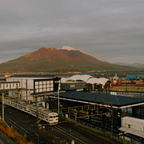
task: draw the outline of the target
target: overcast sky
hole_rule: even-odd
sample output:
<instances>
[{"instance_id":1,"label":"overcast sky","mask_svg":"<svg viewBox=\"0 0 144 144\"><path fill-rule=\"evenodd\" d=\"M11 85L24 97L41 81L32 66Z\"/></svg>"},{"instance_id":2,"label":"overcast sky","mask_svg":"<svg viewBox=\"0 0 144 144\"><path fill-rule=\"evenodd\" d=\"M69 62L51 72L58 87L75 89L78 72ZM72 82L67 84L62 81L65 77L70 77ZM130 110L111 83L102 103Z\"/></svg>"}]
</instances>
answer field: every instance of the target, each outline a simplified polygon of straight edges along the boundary
<instances>
[{"instance_id":1,"label":"overcast sky","mask_svg":"<svg viewBox=\"0 0 144 144\"><path fill-rule=\"evenodd\" d=\"M103 60L107 60L111 62L130 63L144 63L144 0L0 0L0 63L11 59L16 58L27 53L35 50L41 47L54 47L59 48L65 45L71 46L77 49L85 51Z\"/></svg>"}]
</instances>

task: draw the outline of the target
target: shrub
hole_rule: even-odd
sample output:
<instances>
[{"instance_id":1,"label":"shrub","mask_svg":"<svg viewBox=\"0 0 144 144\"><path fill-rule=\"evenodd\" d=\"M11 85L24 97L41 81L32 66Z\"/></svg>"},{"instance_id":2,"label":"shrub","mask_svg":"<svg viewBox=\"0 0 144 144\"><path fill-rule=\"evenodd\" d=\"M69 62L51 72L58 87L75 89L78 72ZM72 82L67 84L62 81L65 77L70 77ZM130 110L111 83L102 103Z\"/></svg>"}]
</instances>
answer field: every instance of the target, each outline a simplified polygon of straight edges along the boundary
<instances>
[{"instance_id":1,"label":"shrub","mask_svg":"<svg viewBox=\"0 0 144 144\"><path fill-rule=\"evenodd\" d=\"M32 144L34 143L30 141L29 143L26 139L26 135L22 136L22 135L12 128L8 127L3 121L0 121L0 131L1 131L9 137L11 138L15 141L17 142L15 143L22 144Z\"/></svg>"}]
</instances>

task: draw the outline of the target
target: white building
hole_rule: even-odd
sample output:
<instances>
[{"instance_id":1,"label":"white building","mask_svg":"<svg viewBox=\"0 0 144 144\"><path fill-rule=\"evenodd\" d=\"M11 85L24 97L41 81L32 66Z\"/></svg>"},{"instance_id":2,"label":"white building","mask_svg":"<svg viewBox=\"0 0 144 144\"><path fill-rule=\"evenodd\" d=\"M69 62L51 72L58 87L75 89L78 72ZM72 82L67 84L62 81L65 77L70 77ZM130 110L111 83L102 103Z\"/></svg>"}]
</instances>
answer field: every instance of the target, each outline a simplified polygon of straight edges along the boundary
<instances>
[{"instance_id":1,"label":"white building","mask_svg":"<svg viewBox=\"0 0 144 144\"><path fill-rule=\"evenodd\" d=\"M9 82L11 81L7 82L0 82L0 89L1 91L6 90L14 90L21 89L21 85L19 81Z\"/></svg>"},{"instance_id":2,"label":"white building","mask_svg":"<svg viewBox=\"0 0 144 144\"><path fill-rule=\"evenodd\" d=\"M16 81L20 82L21 88L20 95L21 99L28 100L33 100L33 96L30 94L33 94L35 89L36 94L37 93L47 92L51 92L55 91L56 87L55 89L55 84L57 84L56 81L56 79L51 77L31 77L25 76L27 77L21 76L19 77L9 77L5 80L8 82L16 82ZM14 91L12 92L13 91L9 92L10 97L11 96L14 96Z\"/></svg>"},{"instance_id":3,"label":"white building","mask_svg":"<svg viewBox=\"0 0 144 144\"><path fill-rule=\"evenodd\" d=\"M144 138L144 119L135 118L133 117L126 116L122 118L121 123L121 128L119 130L123 132L124 132L125 135L130 134L134 136L141 137L139 138Z\"/></svg>"}]
</instances>

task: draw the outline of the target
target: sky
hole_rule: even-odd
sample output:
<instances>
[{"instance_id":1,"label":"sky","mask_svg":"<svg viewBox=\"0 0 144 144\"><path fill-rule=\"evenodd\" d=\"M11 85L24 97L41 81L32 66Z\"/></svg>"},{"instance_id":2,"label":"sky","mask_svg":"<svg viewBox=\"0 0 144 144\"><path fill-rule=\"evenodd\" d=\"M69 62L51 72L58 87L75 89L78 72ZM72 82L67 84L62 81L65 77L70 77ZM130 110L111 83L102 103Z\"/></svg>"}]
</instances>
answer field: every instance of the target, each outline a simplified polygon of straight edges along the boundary
<instances>
[{"instance_id":1,"label":"sky","mask_svg":"<svg viewBox=\"0 0 144 144\"><path fill-rule=\"evenodd\" d=\"M61 48L64 44L86 52L93 55L102 60L108 61L114 63L139 63L144 64L144 0L0 0L0 63L19 57L28 53L36 50L41 47L50 47Z\"/></svg>"}]
</instances>

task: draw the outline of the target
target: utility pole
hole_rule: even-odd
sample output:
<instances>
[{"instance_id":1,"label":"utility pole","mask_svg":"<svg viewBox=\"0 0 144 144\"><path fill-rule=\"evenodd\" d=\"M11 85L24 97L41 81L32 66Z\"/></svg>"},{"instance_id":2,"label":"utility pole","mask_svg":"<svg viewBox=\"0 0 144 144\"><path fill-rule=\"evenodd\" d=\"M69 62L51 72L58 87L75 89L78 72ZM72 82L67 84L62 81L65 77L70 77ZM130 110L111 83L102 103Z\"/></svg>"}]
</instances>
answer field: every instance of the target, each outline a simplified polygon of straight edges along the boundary
<instances>
[{"instance_id":1,"label":"utility pole","mask_svg":"<svg viewBox=\"0 0 144 144\"><path fill-rule=\"evenodd\" d=\"M2 94L2 119L4 122L4 91Z\"/></svg>"},{"instance_id":2,"label":"utility pole","mask_svg":"<svg viewBox=\"0 0 144 144\"><path fill-rule=\"evenodd\" d=\"M60 91L60 81L59 79L58 86L58 115L60 111L60 101L59 97Z\"/></svg>"},{"instance_id":3,"label":"utility pole","mask_svg":"<svg viewBox=\"0 0 144 144\"><path fill-rule=\"evenodd\" d=\"M26 103L28 100L28 81L26 79Z\"/></svg>"},{"instance_id":4,"label":"utility pole","mask_svg":"<svg viewBox=\"0 0 144 144\"><path fill-rule=\"evenodd\" d=\"M113 115L114 117L112 105L111 103L111 131L113 135L113 129L114 123L114 119Z\"/></svg>"},{"instance_id":5,"label":"utility pole","mask_svg":"<svg viewBox=\"0 0 144 144\"><path fill-rule=\"evenodd\" d=\"M40 134L36 133L35 134L37 138L37 144L39 144L39 135Z\"/></svg>"},{"instance_id":6,"label":"utility pole","mask_svg":"<svg viewBox=\"0 0 144 144\"><path fill-rule=\"evenodd\" d=\"M38 96L39 95L35 94L36 106L36 112L37 118L38 120L38 114L39 116L38 111Z\"/></svg>"}]
</instances>

